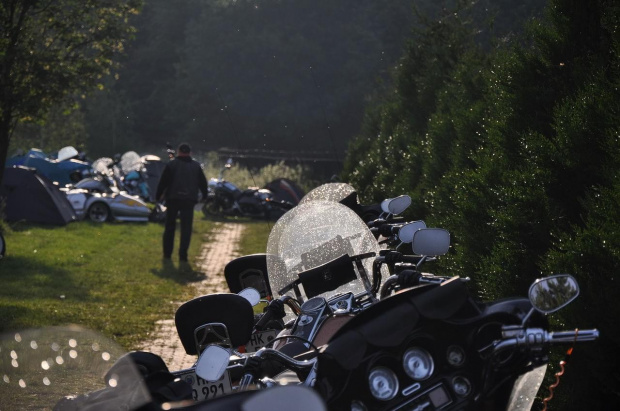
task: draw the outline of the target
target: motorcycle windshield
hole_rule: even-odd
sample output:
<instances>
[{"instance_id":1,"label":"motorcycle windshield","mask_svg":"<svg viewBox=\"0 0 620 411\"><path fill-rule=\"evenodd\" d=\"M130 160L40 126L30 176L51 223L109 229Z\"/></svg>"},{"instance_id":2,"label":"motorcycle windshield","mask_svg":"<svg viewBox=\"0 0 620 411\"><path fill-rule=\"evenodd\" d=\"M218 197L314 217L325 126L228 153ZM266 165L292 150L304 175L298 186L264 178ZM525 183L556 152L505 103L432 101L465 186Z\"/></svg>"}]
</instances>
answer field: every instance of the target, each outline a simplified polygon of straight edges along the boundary
<instances>
[{"instance_id":1,"label":"motorcycle windshield","mask_svg":"<svg viewBox=\"0 0 620 411\"><path fill-rule=\"evenodd\" d=\"M300 200L300 204L310 201L322 200L335 202L339 202L356 192L354 188L348 184L344 183L328 183L315 188L309 192Z\"/></svg>"},{"instance_id":2,"label":"motorcycle windshield","mask_svg":"<svg viewBox=\"0 0 620 411\"><path fill-rule=\"evenodd\" d=\"M150 395L139 371L118 344L96 332L73 326L71 327L52 327L19 331L0 335L0 368L4 377L0 384L0 394L2 409L21 410L82 409L138 409L151 401ZM72 400L62 400L66 396L78 396ZM53 407L61 401L63 406Z\"/></svg>"},{"instance_id":3,"label":"motorcycle windshield","mask_svg":"<svg viewBox=\"0 0 620 411\"><path fill-rule=\"evenodd\" d=\"M327 263L345 254L351 256L373 252L379 255L379 246L376 240L363 221L351 209L336 202L317 200L304 203L290 210L277 221L270 234L267 246L267 271L272 290L279 295L286 294L294 296L293 291L288 290L280 294L280 291L299 279L300 273ZM337 294L349 292L358 294L366 291L359 274L356 270L356 279L346 283L333 290L320 294L327 299ZM373 258L367 258L362 262L367 273L371 277ZM307 300L306 292L299 286L303 301Z\"/></svg>"},{"instance_id":4,"label":"motorcycle windshield","mask_svg":"<svg viewBox=\"0 0 620 411\"><path fill-rule=\"evenodd\" d=\"M93 170L94 170L98 173L103 175L107 175L108 174L109 166L113 164L113 162L112 158L105 157L97 159L93 162L91 166Z\"/></svg>"},{"instance_id":5,"label":"motorcycle windshield","mask_svg":"<svg viewBox=\"0 0 620 411\"><path fill-rule=\"evenodd\" d=\"M125 153L121 156L120 163L120 167L124 174L128 174L129 172L134 170L139 171L143 166L141 158L135 151L130 151Z\"/></svg>"},{"instance_id":6,"label":"motorcycle windshield","mask_svg":"<svg viewBox=\"0 0 620 411\"><path fill-rule=\"evenodd\" d=\"M537 393L543 381L547 368L547 364L544 364L520 376L514 383L513 388L506 410L509 411L531 410Z\"/></svg>"}]
</instances>

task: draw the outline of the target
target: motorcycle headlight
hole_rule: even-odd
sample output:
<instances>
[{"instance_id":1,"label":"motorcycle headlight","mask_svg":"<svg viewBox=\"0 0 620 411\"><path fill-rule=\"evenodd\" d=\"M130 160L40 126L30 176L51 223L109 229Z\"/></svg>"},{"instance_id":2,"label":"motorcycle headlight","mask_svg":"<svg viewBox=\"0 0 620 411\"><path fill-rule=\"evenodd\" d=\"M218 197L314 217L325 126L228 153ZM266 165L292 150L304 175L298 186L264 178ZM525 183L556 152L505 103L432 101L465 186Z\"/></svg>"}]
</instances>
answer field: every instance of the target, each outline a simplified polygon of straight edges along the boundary
<instances>
[{"instance_id":1,"label":"motorcycle headlight","mask_svg":"<svg viewBox=\"0 0 620 411\"><path fill-rule=\"evenodd\" d=\"M409 348L405 353L403 357L403 367L407 375L411 378L417 381L421 381L430 377L434 370L434 363L430 354L425 350L418 347Z\"/></svg>"},{"instance_id":2,"label":"motorcycle headlight","mask_svg":"<svg viewBox=\"0 0 620 411\"><path fill-rule=\"evenodd\" d=\"M374 398L379 400L386 401L393 399L396 395L398 393L399 385L397 377L393 371L385 367L375 367L369 372L368 380L370 391Z\"/></svg>"}]
</instances>

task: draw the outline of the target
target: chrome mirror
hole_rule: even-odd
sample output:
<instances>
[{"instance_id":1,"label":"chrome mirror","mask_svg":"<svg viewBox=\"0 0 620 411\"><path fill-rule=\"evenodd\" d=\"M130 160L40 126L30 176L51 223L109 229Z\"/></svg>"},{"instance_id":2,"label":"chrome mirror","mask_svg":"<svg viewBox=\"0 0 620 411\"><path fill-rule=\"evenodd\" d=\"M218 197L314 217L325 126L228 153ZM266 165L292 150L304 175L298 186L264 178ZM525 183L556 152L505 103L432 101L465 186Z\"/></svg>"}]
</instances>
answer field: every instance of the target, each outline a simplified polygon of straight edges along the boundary
<instances>
[{"instance_id":1,"label":"chrome mirror","mask_svg":"<svg viewBox=\"0 0 620 411\"><path fill-rule=\"evenodd\" d=\"M396 215L400 214L406 210L410 206L411 202L411 197L407 195L403 195L389 200L387 207L389 213Z\"/></svg>"},{"instance_id":2,"label":"chrome mirror","mask_svg":"<svg viewBox=\"0 0 620 411\"><path fill-rule=\"evenodd\" d=\"M210 382L214 382L218 380L223 376L230 361L230 352L225 348L215 345L208 345L200 356L195 368L196 375L205 380Z\"/></svg>"},{"instance_id":3,"label":"chrome mirror","mask_svg":"<svg viewBox=\"0 0 620 411\"><path fill-rule=\"evenodd\" d=\"M438 228L423 228L416 231L413 235L412 244L413 253L417 255L426 256L437 256L446 254L449 250L450 244L450 234L447 230Z\"/></svg>"},{"instance_id":4,"label":"chrome mirror","mask_svg":"<svg viewBox=\"0 0 620 411\"><path fill-rule=\"evenodd\" d=\"M536 280L531 286L529 290L529 298L534 308L543 313L548 314L556 311L571 303L579 294L579 287L575 279L571 275L565 274L560 274Z\"/></svg>"},{"instance_id":5,"label":"chrome mirror","mask_svg":"<svg viewBox=\"0 0 620 411\"><path fill-rule=\"evenodd\" d=\"M261 298L259 291L251 287L249 287L242 290L238 293L237 294L242 297L249 301L252 306L256 306L260 301L260 296Z\"/></svg>"},{"instance_id":6,"label":"chrome mirror","mask_svg":"<svg viewBox=\"0 0 620 411\"><path fill-rule=\"evenodd\" d=\"M423 228L427 228L425 222L421 220L415 221L404 225L399 229L398 234L399 240L403 243L410 243L413 241L413 237L416 231Z\"/></svg>"}]
</instances>

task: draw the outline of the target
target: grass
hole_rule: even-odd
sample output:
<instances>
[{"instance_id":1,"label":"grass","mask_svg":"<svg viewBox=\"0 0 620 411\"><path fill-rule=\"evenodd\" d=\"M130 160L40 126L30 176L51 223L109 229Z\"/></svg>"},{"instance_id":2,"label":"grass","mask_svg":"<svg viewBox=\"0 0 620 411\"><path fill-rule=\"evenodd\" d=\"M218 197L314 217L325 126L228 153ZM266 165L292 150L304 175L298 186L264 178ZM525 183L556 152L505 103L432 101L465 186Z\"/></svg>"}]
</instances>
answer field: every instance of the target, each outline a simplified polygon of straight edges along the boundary
<instances>
[{"instance_id":1,"label":"grass","mask_svg":"<svg viewBox=\"0 0 620 411\"><path fill-rule=\"evenodd\" d=\"M173 317L176 302L189 299L188 283L200 280L205 275L191 263L179 265L176 260L164 264L161 257L161 237L164 226L153 223L122 223L100 224L83 221L60 227L51 227L26 224L18 224L3 232L8 246L6 256L0 263L0 319L0 332L55 325L77 324L100 332L116 341L126 349L133 349L137 343L146 339L156 320ZM194 232L189 253L191 258L199 256L201 243L208 240L213 224L197 214L194 220Z\"/></svg>"},{"instance_id":2,"label":"grass","mask_svg":"<svg viewBox=\"0 0 620 411\"><path fill-rule=\"evenodd\" d=\"M274 221L261 221L253 220L245 223L245 228L239 244L239 251L240 255L245 255L257 253L265 253L269 234L274 225Z\"/></svg>"}]
</instances>

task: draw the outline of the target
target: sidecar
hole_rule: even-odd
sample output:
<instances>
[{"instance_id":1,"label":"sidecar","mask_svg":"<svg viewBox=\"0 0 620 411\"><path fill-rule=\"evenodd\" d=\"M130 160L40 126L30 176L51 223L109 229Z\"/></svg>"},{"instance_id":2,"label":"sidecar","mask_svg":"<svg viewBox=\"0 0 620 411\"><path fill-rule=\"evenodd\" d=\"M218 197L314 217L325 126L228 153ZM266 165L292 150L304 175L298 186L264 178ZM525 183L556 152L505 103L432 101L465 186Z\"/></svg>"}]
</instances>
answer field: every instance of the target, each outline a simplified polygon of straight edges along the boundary
<instances>
[{"instance_id":1,"label":"sidecar","mask_svg":"<svg viewBox=\"0 0 620 411\"><path fill-rule=\"evenodd\" d=\"M83 219L87 218L94 222L119 221L148 222L151 211L145 202L136 196L132 196L124 192L95 192L82 188L74 188L64 190L78 218Z\"/></svg>"}]
</instances>

